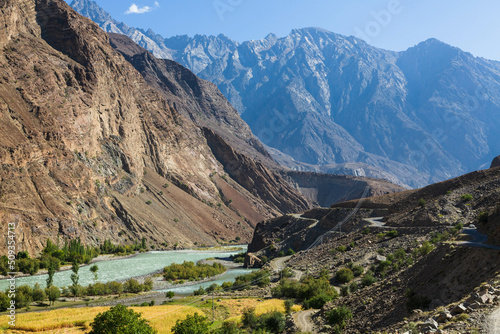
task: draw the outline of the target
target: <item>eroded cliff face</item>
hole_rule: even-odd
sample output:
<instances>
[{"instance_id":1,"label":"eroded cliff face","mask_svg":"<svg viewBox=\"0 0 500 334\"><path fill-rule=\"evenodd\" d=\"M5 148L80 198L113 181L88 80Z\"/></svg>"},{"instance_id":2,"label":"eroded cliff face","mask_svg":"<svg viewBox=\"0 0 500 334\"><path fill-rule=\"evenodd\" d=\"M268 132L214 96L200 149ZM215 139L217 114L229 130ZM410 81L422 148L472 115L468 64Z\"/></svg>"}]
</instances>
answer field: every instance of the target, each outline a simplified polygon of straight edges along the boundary
<instances>
[{"instance_id":1,"label":"eroded cliff face","mask_svg":"<svg viewBox=\"0 0 500 334\"><path fill-rule=\"evenodd\" d=\"M144 236L152 243L191 246L195 243L213 244L217 241L229 241L237 236L248 241L257 219L276 215L280 211L266 207L261 213L258 208L249 208L249 219L220 199L220 188L226 181L215 182L213 176L225 174L223 167L212 153L201 130L191 121L178 114L163 96L149 86L140 74L122 56L110 46L108 36L89 20L78 15L62 0L5 0L0 5L0 49L0 114L0 205L1 233L5 232L7 222L18 222L18 250L39 251L46 239L81 237L84 242L96 244L106 239L124 243L134 242Z\"/></svg>"}]
</instances>

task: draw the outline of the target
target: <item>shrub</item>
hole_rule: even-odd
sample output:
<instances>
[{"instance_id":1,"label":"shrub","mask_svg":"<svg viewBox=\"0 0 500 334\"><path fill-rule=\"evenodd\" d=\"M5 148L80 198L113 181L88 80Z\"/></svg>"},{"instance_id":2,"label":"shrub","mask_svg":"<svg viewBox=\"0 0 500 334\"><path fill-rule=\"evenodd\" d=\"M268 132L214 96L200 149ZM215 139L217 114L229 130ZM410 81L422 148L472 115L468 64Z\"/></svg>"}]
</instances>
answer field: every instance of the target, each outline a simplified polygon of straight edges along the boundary
<instances>
[{"instance_id":1,"label":"shrub","mask_svg":"<svg viewBox=\"0 0 500 334\"><path fill-rule=\"evenodd\" d=\"M398 231L394 230L392 231L390 231L386 233L386 236L390 238L394 238L398 236Z\"/></svg>"},{"instance_id":2,"label":"shrub","mask_svg":"<svg viewBox=\"0 0 500 334\"><path fill-rule=\"evenodd\" d=\"M363 277L361 281L362 285L366 287L367 286L369 286L375 283L376 281L377 280L373 277L373 273L370 271L368 271Z\"/></svg>"},{"instance_id":3,"label":"shrub","mask_svg":"<svg viewBox=\"0 0 500 334\"><path fill-rule=\"evenodd\" d=\"M343 332L342 331L346 326L346 321L352 319L352 315L351 311L347 308L343 306L339 307L331 310L326 313L326 317L329 323L333 326L334 326L334 332L339 333Z\"/></svg>"},{"instance_id":4,"label":"shrub","mask_svg":"<svg viewBox=\"0 0 500 334\"><path fill-rule=\"evenodd\" d=\"M321 292L321 293L311 298L306 300L305 303L304 307L307 308L320 309L328 302L333 300L334 298L333 296L328 294L325 292Z\"/></svg>"},{"instance_id":5,"label":"shrub","mask_svg":"<svg viewBox=\"0 0 500 334\"><path fill-rule=\"evenodd\" d=\"M286 253L287 256L291 256L295 254L295 251L291 248L289 248Z\"/></svg>"},{"instance_id":6,"label":"shrub","mask_svg":"<svg viewBox=\"0 0 500 334\"><path fill-rule=\"evenodd\" d=\"M345 246L338 246L336 249L337 251L342 253L346 251L347 249L347 247Z\"/></svg>"},{"instance_id":7,"label":"shrub","mask_svg":"<svg viewBox=\"0 0 500 334\"><path fill-rule=\"evenodd\" d=\"M426 201L422 198L420 198L418 202L418 205L421 207L425 207L426 205Z\"/></svg>"},{"instance_id":8,"label":"shrub","mask_svg":"<svg viewBox=\"0 0 500 334\"><path fill-rule=\"evenodd\" d=\"M196 265L192 262L185 261L183 264L173 264L164 268L163 271L163 275L166 280L173 280L173 281L182 279L187 280L199 280L203 279L207 277L212 277L223 273L226 271L225 267L221 264L216 262L211 265L198 263Z\"/></svg>"},{"instance_id":9,"label":"shrub","mask_svg":"<svg viewBox=\"0 0 500 334\"><path fill-rule=\"evenodd\" d=\"M364 268L360 265L357 265L352 267L352 271L355 277L357 277L361 276L364 272Z\"/></svg>"},{"instance_id":10,"label":"shrub","mask_svg":"<svg viewBox=\"0 0 500 334\"><path fill-rule=\"evenodd\" d=\"M338 282L342 284L350 282L353 278L354 280L354 275L352 271L350 269L346 268L341 268L343 269L338 270L335 277Z\"/></svg>"},{"instance_id":11,"label":"shrub","mask_svg":"<svg viewBox=\"0 0 500 334\"><path fill-rule=\"evenodd\" d=\"M167 293L166 291L165 297L169 299L172 299L175 295L176 294L172 291L168 291Z\"/></svg>"},{"instance_id":12,"label":"shrub","mask_svg":"<svg viewBox=\"0 0 500 334\"><path fill-rule=\"evenodd\" d=\"M145 319L142 319L140 314L128 309L124 306L120 304L103 313L99 313L91 324L92 330L89 334L107 334L111 333L130 334L140 333L143 334L152 334L158 332L152 328Z\"/></svg>"},{"instance_id":13,"label":"shrub","mask_svg":"<svg viewBox=\"0 0 500 334\"><path fill-rule=\"evenodd\" d=\"M352 282L349 286L350 293L351 292L356 292L359 288L357 282Z\"/></svg>"},{"instance_id":14,"label":"shrub","mask_svg":"<svg viewBox=\"0 0 500 334\"><path fill-rule=\"evenodd\" d=\"M473 198L474 197L470 194L465 194L461 196L461 199L466 202L471 201Z\"/></svg>"},{"instance_id":15,"label":"shrub","mask_svg":"<svg viewBox=\"0 0 500 334\"><path fill-rule=\"evenodd\" d=\"M260 270L247 274L236 277L233 287L235 287L238 289L247 289L251 285L256 285L260 287L267 287L270 283L269 275L269 271L265 270Z\"/></svg>"},{"instance_id":16,"label":"shrub","mask_svg":"<svg viewBox=\"0 0 500 334\"><path fill-rule=\"evenodd\" d=\"M125 292L134 293L138 293L142 291L143 289L143 287L138 282L136 279L130 279L124 283L124 288Z\"/></svg>"},{"instance_id":17,"label":"shrub","mask_svg":"<svg viewBox=\"0 0 500 334\"><path fill-rule=\"evenodd\" d=\"M177 334L206 334L210 333L210 322L207 317L202 316L197 313L193 315L188 315L185 320L177 320L176 324L172 328L172 333Z\"/></svg>"}]
</instances>

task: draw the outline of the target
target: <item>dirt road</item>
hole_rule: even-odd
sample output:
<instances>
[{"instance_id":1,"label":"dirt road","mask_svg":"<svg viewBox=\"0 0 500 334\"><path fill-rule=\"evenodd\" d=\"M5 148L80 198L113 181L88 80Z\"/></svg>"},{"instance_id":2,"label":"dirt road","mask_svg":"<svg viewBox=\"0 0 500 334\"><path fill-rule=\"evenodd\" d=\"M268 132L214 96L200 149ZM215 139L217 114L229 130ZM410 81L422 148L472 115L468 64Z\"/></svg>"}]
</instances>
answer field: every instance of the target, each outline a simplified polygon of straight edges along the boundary
<instances>
[{"instance_id":1,"label":"dirt road","mask_svg":"<svg viewBox=\"0 0 500 334\"><path fill-rule=\"evenodd\" d=\"M317 312L319 310L306 310L304 311L296 312L293 316L295 322L297 326L301 332L305 332L316 333L314 330L314 326L311 320L311 316Z\"/></svg>"}]
</instances>

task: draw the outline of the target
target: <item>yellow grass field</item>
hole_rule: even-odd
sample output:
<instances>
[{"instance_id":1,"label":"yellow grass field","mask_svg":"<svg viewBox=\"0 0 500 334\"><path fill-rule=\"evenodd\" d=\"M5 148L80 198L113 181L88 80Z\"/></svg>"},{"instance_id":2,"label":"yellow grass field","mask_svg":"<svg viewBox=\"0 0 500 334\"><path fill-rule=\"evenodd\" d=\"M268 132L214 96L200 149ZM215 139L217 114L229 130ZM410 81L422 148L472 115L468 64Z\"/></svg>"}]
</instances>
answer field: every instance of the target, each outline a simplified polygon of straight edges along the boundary
<instances>
[{"instance_id":1,"label":"yellow grass field","mask_svg":"<svg viewBox=\"0 0 500 334\"><path fill-rule=\"evenodd\" d=\"M256 299L226 299L217 303L225 307L230 311L228 321L233 321L237 322L240 321L242 312L246 308L255 308L256 315L261 315L261 314L277 310L278 311L283 312L285 311L284 304L284 300L275 299L271 299L260 302ZM295 305L292 309L293 312L300 311L302 306Z\"/></svg>"},{"instance_id":2,"label":"yellow grass field","mask_svg":"<svg viewBox=\"0 0 500 334\"><path fill-rule=\"evenodd\" d=\"M90 324L97 314L108 310L110 307L88 307L84 308L69 308L43 312L23 313L17 315L16 324L16 329L8 329L8 321L5 315L0 317L0 333L11 334L41 333L46 334L65 334L86 333L90 331ZM203 314L203 311L196 307L177 305L166 305L164 306L142 307L132 307L133 310L142 314L159 333L170 333L170 330L178 319L185 319L187 315L191 315L195 313ZM219 307L221 306L227 309L229 313L227 321L232 321L239 322L241 318L241 314L244 309L250 307L254 307L257 315L276 310L284 312L284 303L282 300L272 299L260 302L255 299L227 299L216 303ZM293 310L296 311L300 310L300 306L295 305Z\"/></svg>"},{"instance_id":3,"label":"yellow grass field","mask_svg":"<svg viewBox=\"0 0 500 334\"><path fill-rule=\"evenodd\" d=\"M18 314L16 321L16 330L9 330L8 324L6 315L0 318L0 333L16 334L25 333L61 334L66 333L70 334L79 333L85 333L91 330L90 324L98 313L104 312L110 308L107 307L94 307L90 308L75 308L61 309L47 312L29 313ZM175 305L167 306L139 307L132 307L133 310L142 314L145 319L149 320L150 324L161 333L170 333L170 329L175 323L177 319L183 319L187 316L197 312L202 313L199 309L192 307Z\"/></svg>"}]
</instances>

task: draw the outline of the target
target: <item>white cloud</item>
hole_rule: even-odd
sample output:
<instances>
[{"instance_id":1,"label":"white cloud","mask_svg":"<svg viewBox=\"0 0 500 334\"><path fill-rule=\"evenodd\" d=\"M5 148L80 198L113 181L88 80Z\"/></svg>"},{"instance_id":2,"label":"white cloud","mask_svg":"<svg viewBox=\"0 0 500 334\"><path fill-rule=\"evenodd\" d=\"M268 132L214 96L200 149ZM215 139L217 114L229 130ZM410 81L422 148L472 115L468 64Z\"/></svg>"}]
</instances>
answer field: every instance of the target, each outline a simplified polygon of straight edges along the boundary
<instances>
[{"instance_id":1,"label":"white cloud","mask_svg":"<svg viewBox=\"0 0 500 334\"><path fill-rule=\"evenodd\" d=\"M150 12L155 8L161 7L158 1L155 1L154 6L155 4L154 8L153 8L149 6L138 7L134 2L125 13L126 14L142 14Z\"/></svg>"}]
</instances>

